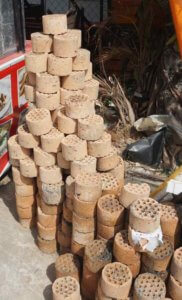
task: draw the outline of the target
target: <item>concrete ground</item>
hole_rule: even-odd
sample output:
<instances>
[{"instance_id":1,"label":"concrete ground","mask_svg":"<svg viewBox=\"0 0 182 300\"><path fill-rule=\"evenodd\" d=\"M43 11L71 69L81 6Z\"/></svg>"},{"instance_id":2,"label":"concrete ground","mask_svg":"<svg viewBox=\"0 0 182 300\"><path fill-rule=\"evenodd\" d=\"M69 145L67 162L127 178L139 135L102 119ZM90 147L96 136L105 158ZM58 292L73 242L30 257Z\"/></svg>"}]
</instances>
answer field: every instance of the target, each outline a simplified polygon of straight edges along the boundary
<instances>
[{"instance_id":1,"label":"concrete ground","mask_svg":"<svg viewBox=\"0 0 182 300\"><path fill-rule=\"evenodd\" d=\"M15 195L13 183L7 176L0 184L0 300L48 300L52 299L51 290L51 282L55 279L53 262L54 264L57 254L53 255L47 255L40 252L35 243L35 230L25 229L18 223L15 204Z\"/></svg>"}]
</instances>

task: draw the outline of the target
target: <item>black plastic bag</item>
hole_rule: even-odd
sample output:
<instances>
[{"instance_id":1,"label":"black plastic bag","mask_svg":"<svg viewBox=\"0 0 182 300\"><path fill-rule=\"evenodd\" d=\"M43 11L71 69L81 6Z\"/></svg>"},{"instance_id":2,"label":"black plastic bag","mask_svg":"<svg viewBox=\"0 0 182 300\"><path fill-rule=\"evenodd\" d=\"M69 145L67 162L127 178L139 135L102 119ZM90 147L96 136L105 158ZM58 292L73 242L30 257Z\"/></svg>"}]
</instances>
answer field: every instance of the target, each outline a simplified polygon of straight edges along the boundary
<instances>
[{"instance_id":1,"label":"black plastic bag","mask_svg":"<svg viewBox=\"0 0 182 300\"><path fill-rule=\"evenodd\" d=\"M148 137L141 139L138 141L127 146L127 147L124 151L123 156L124 154L124 159L129 160L135 162L137 162L151 166L158 166L160 163L162 159L163 155L163 150L165 142L165 129L162 129L162 130Z\"/></svg>"}]
</instances>

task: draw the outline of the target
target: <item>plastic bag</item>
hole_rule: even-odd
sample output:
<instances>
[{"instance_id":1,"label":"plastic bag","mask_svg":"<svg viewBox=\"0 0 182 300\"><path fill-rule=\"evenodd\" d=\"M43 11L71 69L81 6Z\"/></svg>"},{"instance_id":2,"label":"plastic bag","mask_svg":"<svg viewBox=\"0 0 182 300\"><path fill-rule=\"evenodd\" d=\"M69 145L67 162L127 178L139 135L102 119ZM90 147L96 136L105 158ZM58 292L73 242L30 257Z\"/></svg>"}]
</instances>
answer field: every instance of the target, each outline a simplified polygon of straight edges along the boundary
<instances>
[{"instance_id":1,"label":"plastic bag","mask_svg":"<svg viewBox=\"0 0 182 300\"><path fill-rule=\"evenodd\" d=\"M128 145L123 154L124 155L124 159L132 161L137 162L151 166L158 166L160 163L162 159L165 140L165 129L162 129L162 130L148 137L141 139L138 141L129 145Z\"/></svg>"}]
</instances>

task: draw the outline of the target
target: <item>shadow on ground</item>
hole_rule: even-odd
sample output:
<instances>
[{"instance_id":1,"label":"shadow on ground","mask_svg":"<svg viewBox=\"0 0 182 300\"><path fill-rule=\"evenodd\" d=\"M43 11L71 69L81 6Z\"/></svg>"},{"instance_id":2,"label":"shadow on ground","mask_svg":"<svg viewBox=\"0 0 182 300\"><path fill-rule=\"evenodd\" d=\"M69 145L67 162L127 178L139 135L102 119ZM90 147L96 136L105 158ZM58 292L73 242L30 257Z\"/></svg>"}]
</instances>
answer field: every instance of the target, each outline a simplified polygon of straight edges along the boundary
<instances>
[{"instance_id":1,"label":"shadow on ground","mask_svg":"<svg viewBox=\"0 0 182 300\"><path fill-rule=\"evenodd\" d=\"M50 284L51 285L47 285L44 290L43 293L44 299L47 300L52 300L52 285Z\"/></svg>"},{"instance_id":2,"label":"shadow on ground","mask_svg":"<svg viewBox=\"0 0 182 300\"><path fill-rule=\"evenodd\" d=\"M13 181L9 178L11 177L7 176L0 182L0 198L8 208L11 214L12 214L16 221L18 221L18 217L16 211L15 191ZM6 182L7 180L7 184Z\"/></svg>"},{"instance_id":3,"label":"shadow on ground","mask_svg":"<svg viewBox=\"0 0 182 300\"><path fill-rule=\"evenodd\" d=\"M55 263L52 263L47 267L46 274L48 278L52 283L56 280L55 267ZM47 286L46 286L43 292L44 299L47 300L52 300L52 284L51 284Z\"/></svg>"},{"instance_id":4,"label":"shadow on ground","mask_svg":"<svg viewBox=\"0 0 182 300\"><path fill-rule=\"evenodd\" d=\"M51 263L53 264L50 264L47 268L46 272L47 276L52 283L56 280L55 267L55 263Z\"/></svg>"}]
</instances>

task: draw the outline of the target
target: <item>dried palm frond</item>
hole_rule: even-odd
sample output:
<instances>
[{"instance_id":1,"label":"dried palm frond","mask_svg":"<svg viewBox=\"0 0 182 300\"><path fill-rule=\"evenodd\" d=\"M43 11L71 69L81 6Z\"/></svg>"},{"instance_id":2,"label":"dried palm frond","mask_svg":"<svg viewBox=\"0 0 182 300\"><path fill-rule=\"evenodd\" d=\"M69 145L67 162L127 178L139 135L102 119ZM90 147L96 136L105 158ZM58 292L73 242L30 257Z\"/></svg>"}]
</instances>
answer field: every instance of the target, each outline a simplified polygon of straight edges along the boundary
<instances>
[{"instance_id":1,"label":"dried palm frond","mask_svg":"<svg viewBox=\"0 0 182 300\"><path fill-rule=\"evenodd\" d=\"M109 20L94 27L93 50L94 63L98 73L105 78L111 75L115 72L121 81L124 88L126 98L129 97L136 113L136 118L145 116L151 113L155 113L156 109L155 105L157 98L158 83L161 77L160 67L162 54L166 46L167 32L165 25L165 18L162 17L163 6L168 1L164 0L142 0L141 5L137 12L137 22L129 25L124 25L112 24ZM156 16L160 16L161 13L161 18L156 18ZM151 108L151 102L152 104L152 111Z\"/></svg>"},{"instance_id":2,"label":"dried palm frond","mask_svg":"<svg viewBox=\"0 0 182 300\"><path fill-rule=\"evenodd\" d=\"M131 127L135 121L135 115L131 105L125 94L125 93L119 81L116 77L117 76L109 77L107 80L99 76L96 77L100 84L100 102L101 106L105 106L104 101L105 99L109 99L115 107L118 112L123 125L125 126L130 123Z\"/></svg>"}]
</instances>

